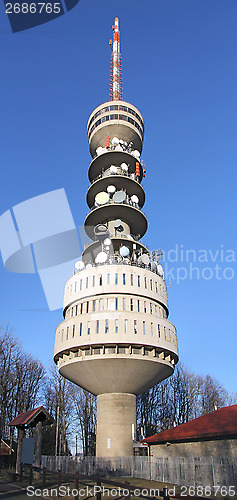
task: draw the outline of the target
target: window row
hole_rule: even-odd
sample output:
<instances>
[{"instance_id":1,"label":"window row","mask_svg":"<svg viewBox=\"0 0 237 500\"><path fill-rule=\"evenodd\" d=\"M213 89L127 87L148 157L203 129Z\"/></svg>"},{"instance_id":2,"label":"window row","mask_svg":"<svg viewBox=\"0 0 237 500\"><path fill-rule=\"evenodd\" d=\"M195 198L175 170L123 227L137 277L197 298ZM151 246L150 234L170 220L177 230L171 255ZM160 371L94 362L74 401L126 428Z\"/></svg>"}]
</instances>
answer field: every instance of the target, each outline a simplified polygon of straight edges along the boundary
<instances>
[{"instance_id":1,"label":"window row","mask_svg":"<svg viewBox=\"0 0 237 500\"><path fill-rule=\"evenodd\" d=\"M119 284L131 286L135 286L139 287L144 286L144 288L153 291L163 296L166 292L166 285L156 282L152 279L148 279L145 275L142 281L141 275L137 275L126 273L121 274L115 273L108 273L104 275L100 274L94 275L91 278L87 277L84 280L80 279L73 284L67 287L68 295L75 293L79 290L87 289L91 287L114 284L115 285L119 285Z\"/></svg>"},{"instance_id":2,"label":"window row","mask_svg":"<svg viewBox=\"0 0 237 500\"><path fill-rule=\"evenodd\" d=\"M109 114L111 115L107 115L99 119L92 125L88 134L88 139L90 139L91 135L95 128L99 126L100 124L110 120L122 120L127 121L132 124L137 128L140 133L142 138L143 138L144 131L142 127L140 126L136 120L128 116L120 114Z\"/></svg>"},{"instance_id":3,"label":"window row","mask_svg":"<svg viewBox=\"0 0 237 500\"><path fill-rule=\"evenodd\" d=\"M138 312L152 314L157 315L162 318L167 319L167 314L166 310L162 307L152 302L147 301L139 299L124 297L116 297L114 298L103 298L84 301L69 308L65 315L65 319L82 314L86 314L91 313L102 311L125 311Z\"/></svg>"},{"instance_id":4,"label":"window row","mask_svg":"<svg viewBox=\"0 0 237 500\"><path fill-rule=\"evenodd\" d=\"M76 334L80 336L85 335L89 335L92 333L97 334L102 333L106 334L113 333L132 333L136 334L141 333L144 335L148 334L152 336L157 334L157 338L161 338L168 341L176 343L176 337L173 331L169 328L165 326L144 321L139 321L135 319L132 321L127 320L129 319L125 319L119 324L119 319L110 320L106 319L104 320L97 320L93 322L89 321L85 323L80 322L76 332L76 325L69 326L65 328L58 332L59 337L61 337L61 342L74 338Z\"/></svg>"},{"instance_id":5,"label":"window row","mask_svg":"<svg viewBox=\"0 0 237 500\"><path fill-rule=\"evenodd\" d=\"M112 106L107 106L96 112L91 118L87 128L89 132L89 130L91 125L96 118L102 114L106 113L110 111L125 111L131 114L136 117L141 124L144 130L144 124L142 119L139 114L135 112L135 110L126 106L116 105L110 105Z\"/></svg>"},{"instance_id":6,"label":"window row","mask_svg":"<svg viewBox=\"0 0 237 500\"><path fill-rule=\"evenodd\" d=\"M66 352L60 355L57 361L57 364L60 365L64 362L70 359L92 355L102 355L119 354L134 355L138 355L155 357L171 362L174 366L175 362L175 359L170 351L166 351L159 348L155 348L150 346L146 346L141 347L130 345L121 345L116 344L116 345L107 346L103 345L104 346L89 347L85 347L78 349L74 349Z\"/></svg>"}]
</instances>

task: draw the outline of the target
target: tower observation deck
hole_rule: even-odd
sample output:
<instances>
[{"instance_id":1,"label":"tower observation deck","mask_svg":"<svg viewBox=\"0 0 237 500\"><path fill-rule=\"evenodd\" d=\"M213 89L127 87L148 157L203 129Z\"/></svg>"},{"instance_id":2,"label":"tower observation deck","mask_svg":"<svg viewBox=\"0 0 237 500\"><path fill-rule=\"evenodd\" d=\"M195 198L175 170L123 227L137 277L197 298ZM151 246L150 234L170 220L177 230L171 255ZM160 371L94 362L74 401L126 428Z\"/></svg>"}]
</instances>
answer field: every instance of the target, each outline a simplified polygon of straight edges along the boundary
<instances>
[{"instance_id":1,"label":"tower observation deck","mask_svg":"<svg viewBox=\"0 0 237 500\"><path fill-rule=\"evenodd\" d=\"M144 126L142 115L136 107L122 100L120 42L118 19L114 18L111 66L111 99L96 108L90 115L87 126L90 153L92 157L88 173L90 184L87 193L87 203L90 210L85 219L85 230L92 242L84 248L81 261L76 263L77 271L66 282L63 309L64 321L57 327L54 359L61 374L79 386L97 395L97 416L96 455L106 457L133 456L133 443L136 439L136 396L171 375L178 360L178 351L175 326L168 320L168 301L163 269L152 253L140 241L147 229L147 219L142 210L146 198L142 183L145 172L140 158L143 144Z\"/></svg>"}]
</instances>

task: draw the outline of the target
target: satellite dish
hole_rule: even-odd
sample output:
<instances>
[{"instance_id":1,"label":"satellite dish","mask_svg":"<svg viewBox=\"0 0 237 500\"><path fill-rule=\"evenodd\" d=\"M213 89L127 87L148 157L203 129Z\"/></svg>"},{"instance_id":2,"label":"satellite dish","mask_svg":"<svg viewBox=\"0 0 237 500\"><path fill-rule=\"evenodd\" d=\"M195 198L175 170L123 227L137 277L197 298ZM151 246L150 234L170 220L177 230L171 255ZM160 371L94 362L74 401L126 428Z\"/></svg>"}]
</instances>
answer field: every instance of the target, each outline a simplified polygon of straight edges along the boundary
<instances>
[{"instance_id":1,"label":"satellite dish","mask_svg":"<svg viewBox=\"0 0 237 500\"><path fill-rule=\"evenodd\" d=\"M139 159L140 157L140 152L137 150L135 150L132 152L133 156L134 156Z\"/></svg>"},{"instance_id":2,"label":"satellite dish","mask_svg":"<svg viewBox=\"0 0 237 500\"><path fill-rule=\"evenodd\" d=\"M120 141L119 140L117 137L113 137L112 141L111 141L113 146L114 146L118 145Z\"/></svg>"},{"instance_id":3,"label":"satellite dish","mask_svg":"<svg viewBox=\"0 0 237 500\"><path fill-rule=\"evenodd\" d=\"M116 219L113 224L115 229L116 228L117 228L121 226L122 222L120 219Z\"/></svg>"},{"instance_id":4,"label":"satellite dish","mask_svg":"<svg viewBox=\"0 0 237 500\"><path fill-rule=\"evenodd\" d=\"M142 262L144 265L148 265L150 261L149 258L150 257L146 254L142 254L141 257Z\"/></svg>"},{"instance_id":5,"label":"satellite dish","mask_svg":"<svg viewBox=\"0 0 237 500\"><path fill-rule=\"evenodd\" d=\"M116 189L117 188L113 185L109 185L107 188L107 192L110 194L111 194L115 193Z\"/></svg>"},{"instance_id":6,"label":"satellite dish","mask_svg":"<svg viewBox=\"0 0 237 500\"><path fill-rule=\"evenodd\" d=\"M106 238L103 242L105 246L110 246L112 242L111 242L110 238Z\"/></svg>"},{"instance_id":7,"label":"satellite dish","mask_svg":"<svg viewBox=\"0 0 237 500\"><path fill-rule=\"evenodd\" d=\"M95 197L95 201L98 205L102 205L108 203L109 199L109 194L107 192L101 191L103 192L99 192Z\"/></svg>"},{"instance_id":8,"label":"satellite dish","mask_svg":"<svg viewBox=\"0 0 237 500\"><path fill-rule=\"evenodd\" d=\"M122 163L121 166L121 168L122 170L127 172L128 170L128 165L126 163Z\"/></svg>"},{"instance_id":9,"label":"satellite dish","mask_svg":"<svg viewBox=\"0 0 237 500\"><path fill-rule=\"evenodd\" d=\"M96 150L97 155L100 155L102 153L103 149L103 147L99 146Z\"/></svg>"},{"instance_id":10,"label":"satellite dish","mask_svg":"<svg viewBox=\"0 0 237 500\"><path fill-rule=\"evenodd\" d=\"M116 174L118 170L116 166L112 165L110 167L110 171L112 174Z\"/></svg>"},{"instance_id":11,"label":"satellite dish","mask_svg":"<svg viewBox=\"0 0 237 500\"><path fill-rule=\"evenodd\" d=\"M103 252L99 252L96 257L95 259L95 263L97 264L101 263L101 264L106 262L106 261L108 257L107 253L102 251Z\"/></svg>"},{"instance_id":12,"label":"satellite dish","mask_svg":"<svg viewBox=\"0 0 237 500\"><path fill-rule=\"evenodd\" d=\"M97 224L99 225L95 226L94 231L95 236L100 240L104 240L108 235L109 237L109 232L107 226L104 224Z\"/></svg>"},{"instance_id":13,"label":"satellite dish","mask_svg":"<svg viewBox=\"0 0 237 500\"><path fill-rule=\"evenodd\" d=\"M132 195L131 197L131 201L134 203L138 204L139 203L139 199L137 195Z\"/></svg>"},{"instance_id":14,"label":"satellite dish","mask_svg":"<svg viewBox=\"0 0 237 500\"><path fill-rule=\"evenodd\" d=\"M123 149L121 145L119 144L115 147L115 151L123 151Z\"/></svg>"},{"instance_id":15,"label":"satellite dish","mask_svg":"<svg viewBox=\"0 0 237 500\"><path fill-rule=\"evenodd\" d=\"M114 193L113 197L113 201L116 203L123 203L126 199L126 193L123 191L118 191Z\"/></svg>"},{"instance_id":16,"label":"satellite dish","mask_svg":"<svg viewBox=\"0 0 237 500\"><path fill-rule=\"evenodd\" d=\"M130 251L128 247L124 246L122 246L119 251L120 255L123 257L128 257L130 255Z\"/></svg>"},{"instance_id":17,"label":"satellite dish","mask_svg":"<svg viewBox=\"0 0 237 500\"><path fill-rule=\"evenodd\" d=\"M143 263L142 258L142 256L139 256L137 262L139 263L137 264L142 264Z\"/></svg>"},{"instance_id":18,"label":"satellite dish","mask_svg":"<svg viewBox=\"0 0 237 500\"><path fill-rule=\"evenodd\" d=\"M75 268L78 270L82 270L84 268L84 264L83 261L77 261L75 264Z\"/></svg>"},{"instance_id":19,"label":"satellite dish","mask_svg":"<svg viewBox=\"0 0 237 500\"><path fill-rule=\"evenodd\" d=\"M150 263L151 269L151 271L155 272L157 268L157 265L155 261L151 261Z\"/></svg>"}]
</instances>

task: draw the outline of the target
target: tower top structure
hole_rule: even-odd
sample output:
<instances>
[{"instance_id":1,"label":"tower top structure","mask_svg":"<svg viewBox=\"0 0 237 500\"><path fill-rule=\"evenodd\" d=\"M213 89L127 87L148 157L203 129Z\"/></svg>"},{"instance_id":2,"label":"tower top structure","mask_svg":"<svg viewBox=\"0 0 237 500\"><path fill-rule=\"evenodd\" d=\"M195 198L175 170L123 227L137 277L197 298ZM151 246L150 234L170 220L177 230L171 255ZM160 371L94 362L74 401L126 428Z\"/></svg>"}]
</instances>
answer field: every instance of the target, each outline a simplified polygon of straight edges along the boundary
<instances>
[{"instance_id":1,"label":"tower top structure","mask_svg":"<svg viewBox=\"0 0 237 500\"><path fill-rule=\"evenodd\" d=\"M122 100L122 76L121 63L120 42L119 20L116 16L114 23L112 27L113 31L113 43L110 39L109 43L112 50L111 59L110 82L110 100Z\"/></svg>"}]
</instances>

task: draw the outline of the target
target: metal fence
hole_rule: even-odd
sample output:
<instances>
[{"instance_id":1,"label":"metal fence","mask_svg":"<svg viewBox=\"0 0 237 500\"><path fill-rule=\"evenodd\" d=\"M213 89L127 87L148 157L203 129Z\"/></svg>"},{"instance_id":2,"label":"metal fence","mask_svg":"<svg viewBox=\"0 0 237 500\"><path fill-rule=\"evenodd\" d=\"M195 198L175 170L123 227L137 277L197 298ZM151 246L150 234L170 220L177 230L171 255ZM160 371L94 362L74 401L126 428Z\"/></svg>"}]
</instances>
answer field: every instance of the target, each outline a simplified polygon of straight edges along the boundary
<instances>
[{"instance_id":1,"label":"metal fence","mask_svg":"<svg viewBox=\"0 0 237 500\"><path fill-rule=\"evenodd\" d=\"M166 458L150 457L130 457L108 458L88 457L42 456L42 466L52 471L56 471L60 470L64 473L68 473L73 474L77 472L82 475L91 475L107 477L135 477L183 486L189 486L209 488L213 489L219 487L237 487L237 459L232 459L224 457L170 457Z\"/></svg>"}]
</instances>

